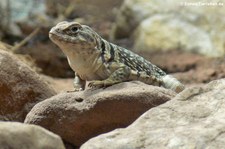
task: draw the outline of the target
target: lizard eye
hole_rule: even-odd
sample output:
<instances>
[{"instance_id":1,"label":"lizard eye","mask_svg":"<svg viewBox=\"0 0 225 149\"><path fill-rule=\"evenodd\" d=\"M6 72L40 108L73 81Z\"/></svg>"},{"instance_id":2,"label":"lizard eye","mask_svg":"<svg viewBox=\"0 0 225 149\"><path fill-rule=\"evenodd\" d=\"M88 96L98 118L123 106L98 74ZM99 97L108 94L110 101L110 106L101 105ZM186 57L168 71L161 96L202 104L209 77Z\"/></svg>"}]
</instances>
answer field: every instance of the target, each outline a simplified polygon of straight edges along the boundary
<instances>
[{"instance_id":1,"label":"lizard eye","mask_svg":"<svg viewBox=\"0 0 225 149\"><path fill-rule=\"evenodd\" d=\"M76 32L80 29L76 26L74 26L69 29L73 32Z\"/></svg>"}]
</instances>

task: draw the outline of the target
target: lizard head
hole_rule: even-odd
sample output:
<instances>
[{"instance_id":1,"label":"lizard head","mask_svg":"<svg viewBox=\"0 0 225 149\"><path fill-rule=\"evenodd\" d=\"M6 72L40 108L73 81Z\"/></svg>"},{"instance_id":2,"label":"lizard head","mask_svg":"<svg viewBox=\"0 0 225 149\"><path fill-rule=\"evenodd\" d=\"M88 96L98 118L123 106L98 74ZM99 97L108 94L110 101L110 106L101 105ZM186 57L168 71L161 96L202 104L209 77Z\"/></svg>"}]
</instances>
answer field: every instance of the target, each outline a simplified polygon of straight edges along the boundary
<instances>
[{"instance_id":1,"label":"lizard head","mask_svg":"<svg viewBox=\"0 0 225 149\"><path fill-rule=\"evenodd\" d=\"M93 49L97 46L98 38L100 38L100 36L94 31L89 27L85 25L82 25L76 22L68 22L64 21L59 23L50 30L49 34L49 38L63 50L72 49L81 49L79 50L86 49Z\"/></svg>"}]
</instances>

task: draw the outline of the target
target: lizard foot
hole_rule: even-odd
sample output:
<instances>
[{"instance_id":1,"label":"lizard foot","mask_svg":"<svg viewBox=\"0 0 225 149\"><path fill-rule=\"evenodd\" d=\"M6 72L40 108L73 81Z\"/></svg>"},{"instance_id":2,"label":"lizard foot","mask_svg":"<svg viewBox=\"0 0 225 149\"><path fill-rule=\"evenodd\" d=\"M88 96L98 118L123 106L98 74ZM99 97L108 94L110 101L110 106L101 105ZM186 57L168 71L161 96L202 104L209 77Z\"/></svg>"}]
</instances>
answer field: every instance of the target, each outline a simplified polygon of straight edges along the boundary
<instances>
[{"instance_id":1,"label":"lizard foot","mask_svg":"<svg viewBox=\"0 0 225 149\"><path fill-rule=\"evenodd\" d=\"M83 89L81 88L74 88L74 90L68 91L67 92L67 93L76 92L83 91Z\"/></svg>"},{"instance_id":2,"label":"lizard foot","mask_svg":"<svg viewBox=\"0 0 225 149\"><path fill-rule=\"evenodd\" d=\"M95 88L100 88L105 87L105 85L104 81L100 81L96 80L94 81L90 81L88 85L88 87Z\"/></svg>"}]
</instances>

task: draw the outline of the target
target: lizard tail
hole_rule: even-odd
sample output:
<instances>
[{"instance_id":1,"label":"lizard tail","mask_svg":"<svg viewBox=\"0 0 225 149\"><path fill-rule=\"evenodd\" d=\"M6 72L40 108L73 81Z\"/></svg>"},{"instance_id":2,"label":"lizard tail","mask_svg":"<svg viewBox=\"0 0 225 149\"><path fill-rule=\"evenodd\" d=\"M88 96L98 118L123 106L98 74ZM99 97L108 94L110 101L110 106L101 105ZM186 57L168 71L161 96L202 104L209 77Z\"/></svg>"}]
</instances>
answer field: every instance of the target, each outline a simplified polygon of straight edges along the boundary
<instances>
[{"instance_id":1,"label":"lizard tail","mask_svg":"<svg viewBox=\"0 0 225 149\"><path fill-rule=\"evenodd\" d=\"M177 79L170 75L166 75L162 77L162 86L168 89L170 89L176 92L177 93L178 93L184 90L185 88L185 86L177 80Z\"/></svg>"}]
</instances>

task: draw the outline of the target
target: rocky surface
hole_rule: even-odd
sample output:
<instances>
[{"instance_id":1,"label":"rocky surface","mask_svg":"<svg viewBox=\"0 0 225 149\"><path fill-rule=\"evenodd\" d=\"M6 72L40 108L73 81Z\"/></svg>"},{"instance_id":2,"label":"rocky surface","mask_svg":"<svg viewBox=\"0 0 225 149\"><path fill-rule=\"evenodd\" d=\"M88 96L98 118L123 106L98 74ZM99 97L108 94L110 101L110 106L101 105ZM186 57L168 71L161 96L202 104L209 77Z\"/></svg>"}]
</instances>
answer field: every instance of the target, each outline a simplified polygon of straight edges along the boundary
<instances>
[{"instance_id":1,"label":"rocky surface","mask_svg":"<svg viewBox=\"0 0 225 149\"><path fill-rule=\"evenodd\" d=\"M82 145L81 149L101 149L105 148L116 149L120 149L127 148L131 149L142 148L158 148L162 149L171 148L223 148L225 143L224 136L225 138L225 118L224 114L225 104L225 78L220 80L214 81L204 86L189 88L180 93L173 99L162 105L151 109L145 113L129 126L127 128L115 130L109 133L104 134L94 138Z\"/></svg>"},{"instance_id":2,"label":"rocky surface","mask_svg":"<svg viewBox=\"0 0 225 149\"><path fill-rule=\"evenodd\" d=\"M140 52L139 54L144 56L145 58L161 68L167 73L171 73L183 83L187 85L193 85L205 83L209 83L211 81L223 78L225 78L225 68L225 59L223 58L208 58L204 56L192 53L185 53L181 51L166 51L164 52L155 52L151 53L147 52Z\"/></svg>"},{"instance_id":3,"label":"rocky surface","mask_svg":"<svg viewBox=\"0 0 225 149\"><path fill-rule=\"evenodd\" d=\"M0 120L13 121L23 121L26 115L31 109L35 104L45 99L55 95L55 91L46 84L41 78L41 77L14 55L5 51L0 50L0 68L1 66L0 73Z\"/></svg>"},{"instance_id":4,"label":"rocky surface","mask_svg":"<svg viewBox=\"0 0 225 149\"><path fill-rule=\"evenodd\" d=\"M0 148L3 149L65 149L65 148L62 141L60 137L50 132L45 129L38 126L25 124L20 123L16 122L0 122Z\"/></svg>"},{"instance_id":5,"label":"rocky surface","mask_svg":"<svg viewBox=\"0 0 225 149\"><path fill-rule=\"evenodd\" d=\"M122 83L109 87L105 89L100 89L92 91L91 90L87 90L83 92L67 93L63 93L46 100L37 104L30 112L25 119L25 123L34 124L39 125L61 136L65 141L70 143L76 146L79 146L86 141L91 138L98 135L112 130L118 128L122 128L127 126L133 122L137 118L146 111L151 108L159 105L167 101L171 98L175 96L175 93L169 90L162 88L148 85L138 82L125 82L127 83Z\"/></svg>"},{"instance_id":6,"label":"rocky surface","mask_svg":"<svg viewBox=\"0 0 225 149\"><path fill-rule=\"evenodd\" d=\"M9 48L10 50L12 48L12 46L6 43L0 41L0 49L6 51L10 52Z\"/></svg>"},{"instance_id":7,"label":"rocky surface","mask_svg":"<svg viewBox=\"0 0 225 149\"><path fill-rule=\"evenodd\" d=\"M218 56L222 57L225 53L224 46L224 37L225 39L224 29L225 21L221 19L225 14L224 6L220 6L219 3L225 4L222 2L218 2L216 7L215 5L211 6L193 6L188 5L187 2L183 2L176 0L161 1L157 0L150 1L144 0L125 0L117 16L117 20L113 28L112 33L112 38L116 38L127 37L131 35L136 32L134 35L135 39L134 41L138 50L169 50L173 49L188 51L193 51L210 57L214 57ZM188 1L188 3L196 4L197 2L193 0ZM202 0L201 4L210 3L206 0ZM142 41L143 38L147 40ZM138 29L135 31L136 27Z\"/></svg>"}]
</instances>

